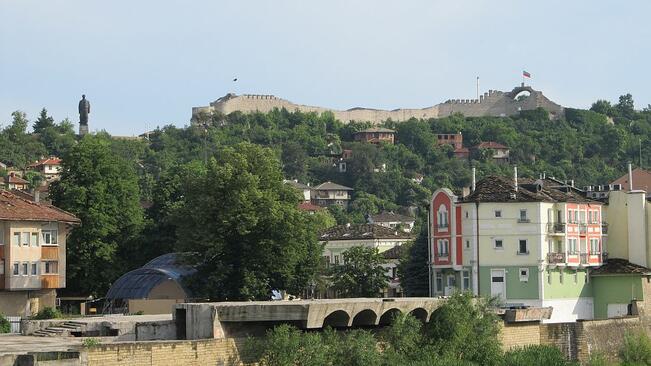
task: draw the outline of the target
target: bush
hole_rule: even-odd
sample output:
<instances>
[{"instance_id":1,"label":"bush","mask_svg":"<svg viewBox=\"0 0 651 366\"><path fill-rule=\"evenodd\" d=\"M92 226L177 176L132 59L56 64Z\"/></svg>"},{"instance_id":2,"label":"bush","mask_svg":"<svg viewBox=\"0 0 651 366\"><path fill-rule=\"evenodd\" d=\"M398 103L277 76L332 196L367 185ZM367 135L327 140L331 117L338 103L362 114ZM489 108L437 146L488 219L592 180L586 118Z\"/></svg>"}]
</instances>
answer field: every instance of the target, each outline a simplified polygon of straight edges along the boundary
<instances>
[{"instance_id":1,"label":"bush","mask_svg":"<svg viewBox=\"0 0 651 366\"><path fill-rule=\"evenodd\" d=\"M46 307L40 311L35 315L31 317L31 319L38 320L54 319L58 318L62 318L62 316L61 312L57 309L50 307Z\"/></svg>"},{"instance_id":2,"label":"bush","mask_svg":"<svg viewBox=\"0 0 651 366\"><path fill-rule=\"evenodd\" d=\"M507 352L504 356L503 366L563 366L578 365L575 363L567 360L560 350L556 347L547 345L532 345L513 349Z\"/></svg>"},{"instance_id":3,"label":"bush","mask_svg":"<svg viewBox=\"0 0 651 366\"><path fill-rule=\"evenodd\" d=\"M651 341L645 333L641 332L635 333L626 333L624 337L624 344L622 349L620 352L620 356L623 366L632 366L651 365Z\"/></svg>"},{"instance_id":4,"label":"bush","mask_svg":"<svg viewBox=\"0 0 651 366\"><path fill-rule=\"evenodd\" d=\"M594 352L593 354L592 352L590 359L587 364L589 366L616 366L617 364L610 361L607 358L603 353L598 352Z\"/></svg>"},{"instance_id":5,"label":"bush","mask_svg":"<svg viewBox=\"0 0 651 366\"><path fill-rule=\"evenodd\" d=\"M87 338L82 341L82 346L85 347L92 347L100 345L101 341L96 338Z\"/></svg>"},{"instance_id":6,"label":"bush","mask_svg":"<svg viewBox=\"0 0 651 366\"><path fill-rule=\"evenodd\" d=\"M11 326L9 321L4 315L0 314L0 333L9 333L11 330Z\"/></svg>"}]
</instances>

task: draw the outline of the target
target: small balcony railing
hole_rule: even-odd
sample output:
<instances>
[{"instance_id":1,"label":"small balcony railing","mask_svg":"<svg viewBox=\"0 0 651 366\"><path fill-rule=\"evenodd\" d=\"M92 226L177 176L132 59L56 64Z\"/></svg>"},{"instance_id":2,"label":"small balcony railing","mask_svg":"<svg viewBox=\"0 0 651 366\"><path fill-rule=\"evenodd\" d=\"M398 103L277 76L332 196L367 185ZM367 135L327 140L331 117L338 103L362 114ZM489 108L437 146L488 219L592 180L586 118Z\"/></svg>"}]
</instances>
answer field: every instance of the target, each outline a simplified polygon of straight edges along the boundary
<instances>
[{"instance_id":1,"label":"small balcony railing","mask_svg":"<svg viewBox=\"0 0 651 366\"><path fill-rule=\"evenodd\" d=\"M579 226L579 233L581 234L585 234L587 231L587 224L583 223L580 223Z\"/></svg>"},{"instance_id":2,"label":"small balcony railing","mask_svg":"<svg viewBox=\"0 0 651 366\"><path fill-rule=\"evenodd\" d=\"M548 233L565 233L565 223L548 223L547 226Z\"/></svg>"},{"instance_id":3,"label":"small balcony railing","mask_svg":"<svg viewBox=\"0 0 651 366\"><path fill-rule=\"evenodd\" d=\"M529 223L532 221L528 218L524 218L520 217L522 218L518 218L518 223Z\"/></svg>"},{"instance_id":4,"label":"small balcony railing","mask_svg":"<svg viewBox=\"0 0 651 366\"><path fill-rule=\"evenodd\" d=\"M586 253L581 253L579 254L580 260L580 264L588 264L589 262L588 258L588 254Z\"/></svg>"},{"instance_id":5,"label":"small balcony railing","mask_svg":"<svg viewBox=\"0 0 651 366\"><path fill-rule=\"evenodd\" d=\"M601 224L602 232L602 234L608 234L608 223L605 223L605 222Z\"/></svg>"},{"instance_id":6,"label":"small balcony railing","mask_svg":"<svg viewBox=\"0 0 651 366\"><path fill-rule=\"evenodd\" d=\"M548 253L547 258L548 263L551 264L565 263L565 253Z\"/></svg>"}]
</instances>

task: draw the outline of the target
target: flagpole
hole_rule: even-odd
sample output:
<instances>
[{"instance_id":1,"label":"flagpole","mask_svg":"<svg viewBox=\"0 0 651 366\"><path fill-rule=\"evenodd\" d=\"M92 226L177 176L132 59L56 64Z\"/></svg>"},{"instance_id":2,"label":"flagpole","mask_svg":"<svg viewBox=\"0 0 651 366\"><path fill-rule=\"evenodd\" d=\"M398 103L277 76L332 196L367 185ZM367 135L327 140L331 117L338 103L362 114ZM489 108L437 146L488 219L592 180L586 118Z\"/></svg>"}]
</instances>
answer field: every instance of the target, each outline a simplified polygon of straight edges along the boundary
<instances>
[{"instance_id":1,"label":"flagpole","mask_svg":"<svg viewBox=\"0 0 651 366\"><path fill-rule=\"evenodd\" d=\"M478 102L479 100L479 76L477 76L476 79L476 98Z\"/></svg>"}]
</instances>

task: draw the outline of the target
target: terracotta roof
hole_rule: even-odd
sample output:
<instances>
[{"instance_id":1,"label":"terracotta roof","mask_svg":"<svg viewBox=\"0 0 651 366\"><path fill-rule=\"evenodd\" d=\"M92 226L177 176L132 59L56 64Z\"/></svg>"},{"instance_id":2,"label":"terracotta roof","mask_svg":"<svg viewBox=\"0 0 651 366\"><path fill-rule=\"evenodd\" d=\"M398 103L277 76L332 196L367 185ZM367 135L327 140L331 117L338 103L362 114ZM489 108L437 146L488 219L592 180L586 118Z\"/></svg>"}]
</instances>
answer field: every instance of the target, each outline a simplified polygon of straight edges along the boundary
<instances>
[{"instance_id":1,"label":"terracotta roof","mask_svg":"<svg viewBox=\"0 0 651 366\"><path fill-rule=\"evenodd\" d=\"M369 215L372 222L413 222L416 220L412 217L398 214L391 212L387 212L385 211L378 214L373 215Z\"/></svg>"},{"instance_id":2,"label":"terracotta roof","mask_svg":"<svg viewBox=\"0 0 651 366\"><path fill-rule=\"evenodd\" d=\"M463 148L458 148L454 150L454 153L469 153L469 149L465 147L461 147Z\"/></svg>"},{"instance_id":3,"label":"terracotta roof","mask_svg":"<svg viewBox=\"0 0 651 366\"><path fill-rule=\"evenodd\" d=\"M470 202L569 202L592 203L599 204L598 202L587 199L573 188L566 186L561 186L554 182L546 179L538 180L523 178L518 178L518 191L515 190L515 186L512 179L498 176L489 176L477 182L475 191L463 199L463 201Z\"/></svg>"},{"instance_id":4,"label":"terracotta roof","mask_svg":"<svg viewBox=\"0 0 651 366\"><path fill-rule=\"evenodd\" d=\"M415 238L412 234L403 232L402 230L391 229L379 225L371 224L353 224L349 225L339 225L331 228L323 232L320 236L320 240L324 241L337 240L348 240L371 239L411 239Z\"/></svg>"},{"instance_id":5,"label":"terracotta roof","mask_svg":"<svg viewBox=\"0 0 651 366\"><path fill-rule=\"evenodd\" d=\"M321 184L313 188L315 190L348 190L352 191L354 189L349 187L348 187L334 183L333 183L329 181Z\"/></svg>"},{"instance_id":6,"label":"terracotta roof","mask_svg":"<svg viewBox=\"0 0 651 366\"><path fill-rule=\"evenodd\" d=\"M622 275L632 274L647 275L651 275L651 269L632 263L625 259L615 258L609 258L605 264L591 271L590 274L591 276Z\"/></svg>"},{"instance_id":7,"label":"terracotta roof","mask_svg":"<svg viewBox=\"0 0 651 366\"><path fill-rule=\"evenodd\" d=\"M632 171L633 181L633 190L643 190L647 192L651 192L651 172L648 171L641 168L637 168ZM611 183L612 184L621 184L624 191L629 191L628 174L625 174Z\"/></svg>"},{"instance_id":8,"label":"terracotta roof","mask_svg":"<svg viewBox=\"0 0 651 366\"><path fill-rule=\"evenodd\" d=\"M326 208L319 206L315 205L309 202L303 202L299 204L298 205L298 209L303 211L314 212L323 210Z\"/></svg>"},{"instance_id":9,"label":"terracotta roof","mask_svg":"<svg viewBox=\"0 0 651 366\"><path fill-rule=\"evenodd\" d=\"M402 247L401 245L397 245L392 248L381 253L384 259L400 259L402 255Z\"/></svg>"},{"instance_id":10,"label":"terracotta roof","mask_svg":"<svg viewBox=\"0 0 651 366\"><path fill-rule=\"evenodd\" d=\"M29 167L35 167L43 165L60 165L62 160L60 158L54 157L48 157L50 158L46 158L36 161L36 162L29 165Z\"/></svg>"},{"instance_id":11,"label":"terracotta roof","mask_svg":"<svg viewBox=\"0 0 651 366\"><path fill-rule=\"evenodd\" d=\"M30 183L26 180L20 177L13 175L8 175L5 179L5 183L22 184L28 184Z\"/></svg>"},{"instance_id":12,"label":"terracotta roof","mask_svg":"<svg viewBox=\"0 0 651 366\"><path fill-rule=\"evenodd\" d=\"M508 147L499 143L492 141L489 141L485 142L481 142L478 146L477 144L477 148L497 149L508 149Z\"/></svg>"},{"instance_id":13,"label":"terracotta roof","mask_svg":"<svg viewBox=\"0 0 651 366\"><path fill-rule=\"evenodd\" d=\"M23 198L4 190L0 190L0 220L33 221L54 221L78 224L80 220L72 214L48 204L41 202L37 203Z\"/></svg>"},{"instance_id":14,"label":"terracotta roof","mask_svg":"<svg viewBox=\"0 0 651 366\"><path fill-rule=\"evenodd\" d=\"M371 128L370 128L356 132L355 134L360 133L374 133L378 132L383 133L395 133L395 131L387 128L375 127Z\"/></svg>"}]
</instances>

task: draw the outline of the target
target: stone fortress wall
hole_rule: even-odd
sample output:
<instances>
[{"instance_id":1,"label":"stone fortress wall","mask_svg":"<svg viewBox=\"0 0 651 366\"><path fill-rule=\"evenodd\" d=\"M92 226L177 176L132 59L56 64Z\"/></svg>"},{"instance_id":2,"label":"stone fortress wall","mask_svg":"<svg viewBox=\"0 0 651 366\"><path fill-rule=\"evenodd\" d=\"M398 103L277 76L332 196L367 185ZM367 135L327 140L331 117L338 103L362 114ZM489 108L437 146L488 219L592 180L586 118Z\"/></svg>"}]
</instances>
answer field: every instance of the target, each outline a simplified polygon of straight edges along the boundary
<instances>
[{"instance_id":1,"label":"stone fortress wall","mask_svg":"<svg viewBox=\"0 0 651 366\"><path fill-rule=\"evenodd\" d=\"M365 108L354 108L346 110L337 110L314 106L296 104L284 99L271 95L253 95L249 94L237 95L230 93L203 107L193 107L192 112L192 121L196 123L200 115L204 113L209 115L216 112L227 114L237 111L244 113L260 112L265 113L277 109L285 108L289 111L313 112L318 113L329 112L333 113L335 118L345 123L352 121L366 121L377 124L390 119L394 121L405 121L411 118L424 119L445 117L458 112L469 117L492 116L509 116L516 115L520 111L531 110L541 107L550 112L551 118L556 118L562 115L564 108L545 97L543 93L523 84L508 92L492 90L481 95L479 99L460 99L450 100L433 106L420 109L406 109L384 110ZM518 98L519 95L529 94L525 97Z\"/></svg>"}]
</instances>

